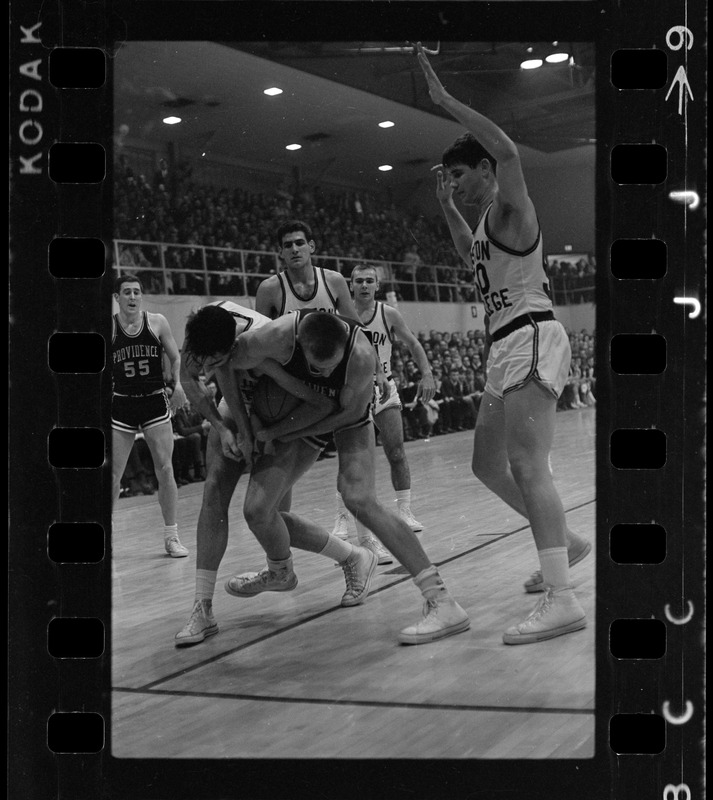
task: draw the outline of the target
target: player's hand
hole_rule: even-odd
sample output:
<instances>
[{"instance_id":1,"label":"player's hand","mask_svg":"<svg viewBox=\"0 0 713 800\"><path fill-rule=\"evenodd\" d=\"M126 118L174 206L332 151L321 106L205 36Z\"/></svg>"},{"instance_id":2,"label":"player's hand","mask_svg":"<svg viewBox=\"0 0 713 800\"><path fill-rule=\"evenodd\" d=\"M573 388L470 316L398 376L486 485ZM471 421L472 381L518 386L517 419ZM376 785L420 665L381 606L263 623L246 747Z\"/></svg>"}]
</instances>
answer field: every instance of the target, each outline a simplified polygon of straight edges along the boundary
<instances>
[{"instance_id":1,"label":"player's hand","mask_svg":"<svg viewBox=\"0 0 713 800\"><path fill-rule=\"evenodd\" d=\"M434 397L436 389L435 385L435 381L432 374L428 374L422 376L418 386L417 395L424 403L428 403Z\"/></svg>"},{"instance_id":2,"label":"player's hand","mask_svg":"<svg viewBox=\"0 0 713 800\"><path fill-rule=\"evenodd\" d=\"M375 377L379 398L379 405L384 404L389 398L391 394L391 387L388 380L383 372L379 372Z\"/></svg>"},{"instance_id":3,"label":"player's hand","mask_svg":"<svg viewBox=\"0 0 713 800\"><path fill-rule=\"evenodd\" d=\"M174 412L183 407L187 404L187 400L185 392L180 383L177 383L169 399L169 405L172 412Z\"/></svg>"},{"instance_id":4,"label":"player's hand","mask_svg":"<svg viewBox=\"0 0 713 800\"><path fill-rule=\"evenodd\" d=\"M421 43L417 41L415 48L419 64L421 67L427 82L429 94L434 103L440 105L448 96L440 80L431 66Z\"/></svg>"},{"instance_id":5,"label":"player's hand","mask_svg":"<svg viewBox=\"0 0 713 800\"><path fill-rule=\"evenodd\" d=\"M233 460L240 461L245 456L241 449L238 438L229 428L222 428L219 432L221 444L221 449L224 456Z\"/></svg>"},{"instance_id":6,"label":"player's hand","mask_svg":"<svg viewBox=\"0 0 713 800\"><path fill-rule=\"evenodd\" d=\"M440 168L437 172L436 196L441 205L445 205L452 202L453 188L450 181L444 179L444 172Z\"/></svg>"}]
</instances>

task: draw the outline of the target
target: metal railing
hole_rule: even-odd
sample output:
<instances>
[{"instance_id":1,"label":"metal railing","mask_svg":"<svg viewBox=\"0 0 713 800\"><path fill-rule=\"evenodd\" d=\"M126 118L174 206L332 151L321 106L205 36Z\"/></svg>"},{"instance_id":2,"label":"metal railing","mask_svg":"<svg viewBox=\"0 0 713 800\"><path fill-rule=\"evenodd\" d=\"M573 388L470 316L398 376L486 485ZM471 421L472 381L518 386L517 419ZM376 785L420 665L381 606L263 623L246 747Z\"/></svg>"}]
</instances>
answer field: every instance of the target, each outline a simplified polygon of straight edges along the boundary
<instances>
[{"instance_id":1,"label":"metal railing","mask_svg":"<svg viewBox=\"0 0 713 800\"><path fill-rule=\"evenodd\" d=\"M113 268L117 273L128 272L140 275L146 294L229 296L254 297L260 282L283 268L276 252L224 248L185 244L116 239L113 243ZM382 290L386 293L394 292L398 300L421 302L449 302L472 303L480 301L480 296L468 269L441 265L420 265L416 267L397 262L319 255L312 258L314 265L337 271L348 278L355 264L367 263L377 269ZM594 301L594 278L557 277L550 280L555 305Z\"/></svg>"}]
</instances>

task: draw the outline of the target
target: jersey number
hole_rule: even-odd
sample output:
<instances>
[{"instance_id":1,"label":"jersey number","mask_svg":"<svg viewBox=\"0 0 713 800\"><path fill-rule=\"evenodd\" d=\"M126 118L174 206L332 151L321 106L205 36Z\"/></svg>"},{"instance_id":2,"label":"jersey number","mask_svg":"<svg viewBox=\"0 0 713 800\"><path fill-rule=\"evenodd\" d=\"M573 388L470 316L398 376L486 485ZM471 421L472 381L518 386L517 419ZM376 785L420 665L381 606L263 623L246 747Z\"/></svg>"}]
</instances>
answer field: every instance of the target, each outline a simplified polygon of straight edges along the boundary
<instances>
[{"instance_id":1,"label":"jersey number","mask_svg":"<svg viewBox=\"0 0 713 800\"><path fill-rule=\"evenodd\" d=\"M149 360L147 359L142 359L137 362L129 361L124 363L125 375L128 379L134 377L137 373L136 365L138 362L138 375L143 376L148 375L150 371Z\"/></svg>"},{"instance_id":2,"label":"jersey number","mask_svg":"<svg viewBox=\"0 0 713 800\"><path fill-rule=\"evenodd\" d=\"M482 263L478 262L475 266L475 277L482 295L488 294L490 284L485 267Z\"/></svg>"}]
</instances>

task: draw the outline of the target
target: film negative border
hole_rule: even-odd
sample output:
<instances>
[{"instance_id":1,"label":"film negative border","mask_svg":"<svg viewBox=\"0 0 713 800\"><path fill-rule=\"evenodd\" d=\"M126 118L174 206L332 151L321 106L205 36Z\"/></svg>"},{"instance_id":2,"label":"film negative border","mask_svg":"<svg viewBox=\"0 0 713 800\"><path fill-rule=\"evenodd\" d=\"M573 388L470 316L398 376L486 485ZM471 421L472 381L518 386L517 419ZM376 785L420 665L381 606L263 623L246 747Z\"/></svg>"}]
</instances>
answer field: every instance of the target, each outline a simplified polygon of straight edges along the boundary
<instances>
[{"instance_id":1,"label":"film negative border","mask_svg":"<svg viewBox=\"0 0 713 800\"><path fill-rule=\"evenodd\" d=\"M514 12L528 20L534 37L543 35L543 17L572 28L575 12L585 35L597 30L598 58L597 312L600 420L597 437L598 462L597 753L589 765L529 764L429 764L430 777L398 771L402 788L429 789L429 796L473 796L473 782L512 797L525 780L562 770L564 796L658 797L668 800L703 798L702 648L703 572L704 313L704 26L703 9L683 2L533 3L440 3L436 12L426 4L343 4L328 38L368 37L377 22L380 39L417 38L423 28L454 39L485 28L492 39L508 37ZM10 494L11 784L25 797L161 797L169 785L174 797L220 797L230 779L274 793L285 772L266 777L264 765L132 763L113 763L108 751L110 651L70 649L64 657L48 646L48 631L95 619L110 642L110 481L107 444L99 434L108 432L109 369L97 369L96 344L80 344L108 334L111 305L109 246L111 242L111 56L113 43L124 38L180 39L190 18L193 38L215 38L215 30L235 31L234 38L294 36L294 20L320 33L329 3L218 3L173 1L66 6L26 2L11 12L11 325ZM610 632L625 621L664 624L666 653L658 658L625 658L610 651ZM666 454L653 469L610 465L615 438L663 434ZM91 50L92 74L85 89L56 76L59 46ZM651 557L649 545L619 561L607 547L611 537L629 536L636 525L664 540L664 558ZM643 370L643 362L657 361L650 351L631 355L638 342L614 345L614 337L656 337L665 341L665 370ZM334 766L290 764L295 776L321 782L334 776ZM89 444L52 460L52 439L76 434ZM656 173L627 160L644 151L657 153ZM61 152L80 147L87 156L80 169ZM616 164L643 183L618 186ZM660 69L661 53L666 54L666 80L661 86L649 73ZM359 771L361 791L384 778ZM98 80L96 49L104 53L104 82ZM648 746L626 744L631 730ZM647 67L633 62L635 52L646 52ZM79 747L63 750L67 730ZM75 336L82 352L70 356ZM180 6L184 22L169 13ZM612 82L624 70L626 82Z\"/></svg>"},{"instance_id":2,"label":"film negative border","mask_svg":"<svg viewBox=\"0 0 713 800\"><path fill-rule=\"evenodd\" d=\"M654 25L634 25L635 4L622 3L617 10L619 21L610 85L601 80L598 91L616 93L616 129L610 132L608 187L598 186L598 220L610 214L611 260L609 287L599 284L597 327L601 331L608 315L611 333L608 380L609 442L599 426L599 452L609 452L611 462L598 475L599 510L612 534L611 558L616 561L606 603L600 586L598 623L610 629L612 657L623 657L612 669L616 698L610 720L610 747L617 755L612 774L616 797L652 796L669 800L704 796L702 773L702 701L701 616L695 625L693 594L700 603L704 578L697 565L703 557L703 443L702 372L695 368L696 352L702 364L705 336L699 305L704 291L702 264L702 219L697 192L705 170L695 151L703 148L702 108L693 102L704 86L691 87L692 75L698 75L694 46L703 46L701 21L685 3L670 5ZM626 531L650 530L656 538L652 542L636 534L629 555L622 560L621 536ZM645 638L629 652L618 651L614 639L617 630ZM689 608L676 622L666 597ZM629 591L634 582L650 586L641 596ZM666 60L665 81L660 78L661 60ZM621 609L628 609L632 619L625 619ZM645 637L644 626L657 633ZM601 148L605 130L597 135Z\"/></svg>"}]
</instances>

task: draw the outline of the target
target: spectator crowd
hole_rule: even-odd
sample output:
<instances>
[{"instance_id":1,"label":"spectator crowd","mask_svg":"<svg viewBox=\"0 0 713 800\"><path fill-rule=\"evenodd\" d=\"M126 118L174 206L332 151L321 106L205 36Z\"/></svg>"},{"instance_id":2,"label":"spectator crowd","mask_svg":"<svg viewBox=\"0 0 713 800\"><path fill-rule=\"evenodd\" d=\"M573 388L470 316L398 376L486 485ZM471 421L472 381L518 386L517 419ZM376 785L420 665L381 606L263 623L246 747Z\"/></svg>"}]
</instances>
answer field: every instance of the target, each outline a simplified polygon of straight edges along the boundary
<instances>
[{"instance_id":1,"label":"spectator crowd","mask_svg":"<svg viewBox=\"0 0 713 800\"><path fill-rule=\"evenodd\" d=\"M387 193L361 192L323 188L319 185L290 186L285 179L276 190L261 192L216 187L193 182L190 166L179 162L173 173L163 158L152 178L135 172L124 153L116 163L114 181L115 239L162 243L168 286L164 286L162 273L142 270L162 265L156 245L123 245L118 265L139 273L149 293L205 294L204 276L195 273L206 267L210 274L209 294L253 297L260 282L279 267L275 257L274 232L286 218L308 219L315 233L317 249L314 257L360 260L383 265L382 285L394 292L397 300L435 302L475 302L477 298L472 275L456 254L445 222L440 215L429 218L414 209L397 208ZM547 267L557 302L593 301L594 264L582 257L576 261L555 260ZM244 263L247 281L241 275L240 250L249 252ZM322 265L339 268L339 262L331 261Z\"/></svg>"}]
</instances>

